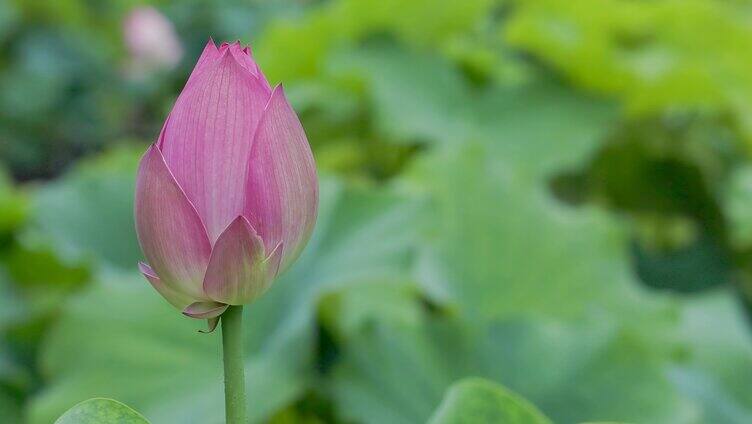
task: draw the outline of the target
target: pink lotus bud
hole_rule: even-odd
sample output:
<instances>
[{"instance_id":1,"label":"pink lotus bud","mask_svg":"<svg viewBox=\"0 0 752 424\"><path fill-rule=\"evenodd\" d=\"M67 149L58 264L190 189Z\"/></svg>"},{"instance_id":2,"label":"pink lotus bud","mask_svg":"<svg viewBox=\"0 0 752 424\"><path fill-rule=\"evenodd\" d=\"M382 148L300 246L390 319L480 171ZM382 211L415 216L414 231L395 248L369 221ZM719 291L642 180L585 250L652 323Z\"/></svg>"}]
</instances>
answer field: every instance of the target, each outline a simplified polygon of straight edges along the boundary
<instances>
[{"instance_id":1,"label":"pink lotus bud","mask_svg":"<svg viewBox=\"0 0 752 424\"><path fill-rule=\"evenodd\" d=\"M144 6L133 9L124 21L124 39L128 50L131 56L132 66L141 72L156 68L171 68L178 64L183 54L182 47L171 22L154 7Z\"/></svg>"},{"instance_id":2,"label":"pink lotus bud","mask_svg":"<svg viewBox=\"0 0 752 424\"><path fill-rule=\"evenodd\" d=\"M149 148L141 161L138 173L135 204L136 227L141 248L150 266L140 264L141 271L159 293L188 316L199 318L213 318L221 314L228 306L251 302L269 288L276 276L292 264L308 241L316 219L318 203L318 184L313 156L301 123L288 102L280 85L272 89L247 49L236 43L217 46L209 41L164 125L157 142Z\"/></svg>"}]
</instances>

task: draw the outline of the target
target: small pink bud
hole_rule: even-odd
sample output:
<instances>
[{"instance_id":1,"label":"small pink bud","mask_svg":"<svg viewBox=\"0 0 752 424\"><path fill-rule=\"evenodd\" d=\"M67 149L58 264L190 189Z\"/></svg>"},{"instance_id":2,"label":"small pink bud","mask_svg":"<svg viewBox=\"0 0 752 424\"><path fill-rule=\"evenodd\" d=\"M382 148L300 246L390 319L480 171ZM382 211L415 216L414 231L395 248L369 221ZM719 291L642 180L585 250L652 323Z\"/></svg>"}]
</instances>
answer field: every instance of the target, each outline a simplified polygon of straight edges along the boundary
<instances>
[{"instance_id":1,"label":"small pink bud","mask_svg":"<svg viewBox=\"0 0 752 424\"><path fill-rule=\"evenodd\" d=\"M157 142L150 147L141 161L138 173L135 206L136 228L141 246L149 265L140 264L141 271L159 293L187 315L197 318L213 318L225 311L226 306L249 303L265 292L279 274L292 264L308 241L315 223L318 204L318 183L313 156L299 119L286 99L281 85L272 89L247 48L238 43L222 44L218 49L211 40L204 50L162 129Z\"/></svg>"},{"instance_id":2,"label":"small pink bud","mask_svg":"<svg viewBox=\"0 0 752 424\"><path fill-rule=\"evenodd\" d=\"M142 6L132 10L125 20L123 27L125 44L130 54L131 66L141 72L145 72L157 69L170 69L177 65L182 57L183 49L171 22L155 8L147 6Z\"/></svg>"}]
</instances>

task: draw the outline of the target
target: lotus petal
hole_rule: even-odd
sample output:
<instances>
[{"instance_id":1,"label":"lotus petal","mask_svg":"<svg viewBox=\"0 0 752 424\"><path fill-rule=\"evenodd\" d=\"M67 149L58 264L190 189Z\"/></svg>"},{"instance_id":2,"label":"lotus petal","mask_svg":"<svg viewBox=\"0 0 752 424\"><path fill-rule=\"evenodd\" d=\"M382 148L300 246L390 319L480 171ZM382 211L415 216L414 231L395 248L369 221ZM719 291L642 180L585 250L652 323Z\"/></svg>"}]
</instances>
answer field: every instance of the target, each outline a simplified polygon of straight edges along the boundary
<instances>
[{"instance_id":1,"label":"lotus petal","mask_svg":"<svg viewBox=\"0 0 752 424\"><path fill-rule=\"evenodd\" d=\"M208 301L203 302L196 302L191 304L184 309L183 314L192 318L201 319L212 319L221 315L228 307L228 305L223 303Z\"/></svg>"},{"instance_id":2,"label":"lotus petal","mask_svg":"<svg viewBox=\"0 0 752 424\"><path fill-rule=\"evenodd\" d=\"M207 295L216 301L234 305L249 303L266 291L272 280L269 275L263 242L247 219L239 215L221 235L214 246L204 282L204 290Z\"/></svg>"},{"instance_id":3,"label":"lotus petal","mask_svg":"<svg viewBox=\"0 0 752 424\"><path fill-rule=\"evenodd\" d=\"M141 160L136 185L135 211L136 229L140 245L149 264L164 285L195 300L206 300L202 287L203 278L211 252L211 246L204 227L195 209L171 174L158 148L152 145Z\"/></svg>"},{"instance_id":4,"label":"lotus petal","mask_svg":"<svg viewBox=\"0 0 752 424\"><path fill-rule=\"evenodd\" d=\"M156 291L162 295L167 301L177 309L181 310L195 301L190 296L172 288L164 283L150 267L142 262L139 262L138 266L140 271L144 276L152 285Z\"/></svg>"},{"instance_id":5,"label":"lotus petal","mask_svg":"<svg viewBox=\"0 0 752 424\"><path fill-rule=\"evenodd\" d=\"M269 252L279 244L284 243L284 250L280 267L283 272L297 257L309 239L316 219L318 203L318 185L314 159L304 131L297 116L285 97L282 87L278 85L273 91L260 122L253 144L249 166L245 214L264 241L265 247Z\"/></svg>"}]
</instances>

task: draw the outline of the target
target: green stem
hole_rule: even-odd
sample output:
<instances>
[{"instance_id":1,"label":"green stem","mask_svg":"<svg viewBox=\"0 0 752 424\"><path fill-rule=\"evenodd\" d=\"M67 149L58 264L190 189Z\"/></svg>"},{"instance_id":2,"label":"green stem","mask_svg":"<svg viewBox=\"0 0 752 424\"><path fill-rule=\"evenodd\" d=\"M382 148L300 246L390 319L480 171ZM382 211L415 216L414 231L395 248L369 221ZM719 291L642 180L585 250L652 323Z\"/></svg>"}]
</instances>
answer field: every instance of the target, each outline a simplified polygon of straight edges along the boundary
<instances>
[{"instance_id":1,"label":"green stem","mask_svg":"<svg viewBox=\"0 0 752 424\"><path fill-rule=\"evenodd\" d=\"M244 366L243 362L242 317L242 305L240 306L230 306L221 316L223 348L226 424L245 424L246 414Z\"/></svg>"}]
</instances>

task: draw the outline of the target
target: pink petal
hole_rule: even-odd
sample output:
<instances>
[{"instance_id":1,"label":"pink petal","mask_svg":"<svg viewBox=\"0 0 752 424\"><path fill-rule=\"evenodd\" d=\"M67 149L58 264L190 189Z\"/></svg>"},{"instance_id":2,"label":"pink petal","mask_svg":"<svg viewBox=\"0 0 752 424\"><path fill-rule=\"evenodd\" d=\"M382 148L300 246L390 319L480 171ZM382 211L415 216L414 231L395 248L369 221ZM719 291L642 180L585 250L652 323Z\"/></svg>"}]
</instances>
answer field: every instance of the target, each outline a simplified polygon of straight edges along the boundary
<instances>
[{"instance_id":1,"label":"pink petal","mask_svg":"<svg viewBox=\"0 0 752 424\"><path fill-rule=\"evenodd\" d=\"M265 76L256 62L254 61L249 47L241 47L239 43L234 43L228 47L228 48L231 53L240 64L259 79L270 94L271 92L271 88Z\"/></svg>"},{"instance_id":2,"label":"pink petal","mask_svg":"<svg viewBox=\"0 0 752 424\"><path fill-rule=\"evenodd\" d=\"M210 38L208 41L186 83L186 87L193 81L195 81L196 77L204 70L208 67L206 66L216 61L219 57L219 51L216 46L213 40Z\"/></svg>"},{"instance_id":3,"label":"pink petal","mask_svg":"<svg viewBox=\"0 0 752 424\"><path fill-rule=\"evenodd\" d=\"M228 305L216 302L208 301L203 302L195 302L188 306L183 310L183 314L192 318L201 319L210 319L218 317L227 309Z\"/></svg>"},{"instance_id":4,"label":"pink petal","mask_svg":"<svg viewBox=\"0 0 752 424\"><path fill-rule=\"evenodd\" d=\"M206 299L202 289L203 276L209 261L211 246L203 225L195 209L171 174L158 148L152 144L142 159L139 168L136 186L135 211L136 228L140 245L145 256L156 274L165 285L196 300Z\"/></svg>"},{"instance_id":5,"label":"pink petal","mask_svg":"<svg viewBox=\"0 0 752 424\"><path fill-rule=\"evenodd\" d=\"M281 267L282 272L295 260L309 239L316 219L318 203L318 184L313 156L303 129L295 113L286 99L281 86L277 86L274 90L261 120L253 143L246 190L245 214L264 241L265 247L268 251L284 242L284 249Z\"/></svg>"},{"instance_id":6,"label":"pink petal","mask_svg":"<svg viewBox=\"0 0 752 424\"><path fill-rule=\"evenodd\" d=\"M219 235L234 218L242 213L248 160L252 141L259 119L269 98L269 92L255 76L247 70L225 49L217 60L212 60L189 84L176 103L165 126L160 142L160 146L166 162L205 224L210 240L215 241Z\"/></svg>"},{"instance_id":7,"label":"pink petal","mask_svg":"<svg viewBox=\"0 0 752 424\"><path fill-rule=\"evenodd\" d=\"M272 280L269 275L263 242L246 218L238 216L219 237L213 249L210 261L204 281L204 291L211 298L217 301L234 305L246 304L257 298L266 291L271 284Z\"/></svg>"},{"instance_id":8,"label":"pink petal","mask_svg":"<svg viewBox=\"0 0 752 424\"><path fill-rule=\"evenodd\" d=\"M190 296L172 288L164 283L150 267L142 262L139 262L138 266L140 271L144 276L152 285L156 291L162 295L169 303L178 309L181 310L195 301Z\"/></svg>"}]
</instances>

